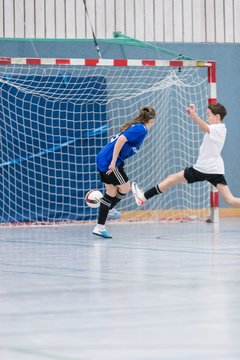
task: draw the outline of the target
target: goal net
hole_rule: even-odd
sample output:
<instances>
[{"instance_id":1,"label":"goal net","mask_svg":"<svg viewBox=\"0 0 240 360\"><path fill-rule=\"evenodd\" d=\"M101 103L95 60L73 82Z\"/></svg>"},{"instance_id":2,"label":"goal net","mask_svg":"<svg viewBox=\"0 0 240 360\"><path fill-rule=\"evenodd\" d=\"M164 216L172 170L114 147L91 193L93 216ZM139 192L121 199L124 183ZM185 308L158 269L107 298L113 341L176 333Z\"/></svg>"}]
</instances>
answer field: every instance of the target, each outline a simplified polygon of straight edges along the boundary
<instances>
[{"instance_id":1,"label":"goal net","mask_svg":"<svg viewBox=\"0 0 240 360\"><path fill-rule=\"evenodd\" d=\"M30 222L88 221L96 219L98 209L91 209L86 204L84 198L88 190L96 188L104 192L96 166L96 155L112 136L118 133L121 125L135 117L142 106L149 105L155 108L157 112L156 122L149 132L142 147L136 155L126 161L125 166L130 181L135 181L144 189L154 186L168 175L181 170L195 163L203 134L198 127L186 114L186 107L191 103L195 103L200 116L205 119L208 102L208 80L206 68L204 64L199 67L195 61L169 62L165 61L111 60L101 60L13 59L0 59L0 166L1 176L0 199L0 223ZM123 212L123 220L147 220L200 218L209 216L210 200L209 187L207 183L198 183L191 185L176 185L161 195L153 198L142 207L138 208L130 192L117 208Z\"/></svg>"}]
</instances>

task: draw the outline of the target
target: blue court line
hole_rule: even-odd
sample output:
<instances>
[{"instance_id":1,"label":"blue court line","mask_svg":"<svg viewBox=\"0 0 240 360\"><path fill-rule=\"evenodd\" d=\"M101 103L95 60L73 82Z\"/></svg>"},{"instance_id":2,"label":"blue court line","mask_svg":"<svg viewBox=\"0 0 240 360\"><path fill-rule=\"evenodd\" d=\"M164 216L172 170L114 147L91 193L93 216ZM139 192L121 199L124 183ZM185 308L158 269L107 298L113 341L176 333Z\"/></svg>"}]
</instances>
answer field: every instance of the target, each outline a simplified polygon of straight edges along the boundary
<instances>
[{"instance_id":1,"label":"blue court line","mask_svg":"<svg viewBox=\"0 0 240 360\"><path fill-rule=\"evenodd\" d=\"M52 153L75 142L81 138L71 138L70 140L66 141L61 144L56 145L48 149L40 151L40 152L23 157L22 157L15 159L10 160L1 164L0 163L0 168L11 165L16 164L23 163L21 162L27 161L33 158L51 153ZM93 130L83 132L81 140L83 138L87 138L92 137L103 134L107 132L107 125L105 125L101 127Z\"/></svg>"}]
</instances>

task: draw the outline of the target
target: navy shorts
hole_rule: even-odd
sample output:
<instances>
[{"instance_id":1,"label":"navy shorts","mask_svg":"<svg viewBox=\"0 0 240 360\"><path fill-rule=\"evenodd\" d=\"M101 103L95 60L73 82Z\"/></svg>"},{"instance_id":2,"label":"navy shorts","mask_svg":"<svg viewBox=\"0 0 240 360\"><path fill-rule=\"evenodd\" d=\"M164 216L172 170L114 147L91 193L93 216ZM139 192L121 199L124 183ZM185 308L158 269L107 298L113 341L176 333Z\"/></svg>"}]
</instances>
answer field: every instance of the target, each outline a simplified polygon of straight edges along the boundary
<instances>
[{"instance_id":1,"label":"navy shorts","mask_svg":"<svg viewBox=\"0 0 240 360\"><path fill-rule=\"evenodd\" d=\"M124 170L124 165L122 162L122 164L109 174L109 175L104 172L99 171L101 179L102 182L106 184L111 184L115 186L124 184L128 182L129 180L127 175Z\"/></svg>"},{"instance_id":2,"label":"navy shorts","mask_svg":"<svg viewBox=\"0 0 240 360\"><path fill-rule=\"evenodd\" d=\"M219 184L227 185L226 179L225 179L224 175L220 174L209 174L203 173L198 171L192 167L186 167L184 171L184 176L189 184L197 182L206 181L207 181L216 187L218 183Z\"/></svg>"}]
</instances>

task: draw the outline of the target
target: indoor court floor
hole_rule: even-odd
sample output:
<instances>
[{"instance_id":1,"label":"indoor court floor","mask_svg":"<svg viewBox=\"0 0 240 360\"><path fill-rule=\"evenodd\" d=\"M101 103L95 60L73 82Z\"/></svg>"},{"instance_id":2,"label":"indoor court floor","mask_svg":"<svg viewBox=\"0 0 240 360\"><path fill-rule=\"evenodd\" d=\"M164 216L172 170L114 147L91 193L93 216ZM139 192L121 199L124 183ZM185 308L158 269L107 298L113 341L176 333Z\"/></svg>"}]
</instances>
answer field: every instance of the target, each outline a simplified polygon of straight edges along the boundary
<instances>
[{"instance_id":1,"label":"indoor court floor","mask_svg":"<svg viewBox=\"0 0 240 360\"><path fill-rule=\"evenodd\" d=\"M113 222L108 225L114 239L106 240L91 234L93 224L85 224L50 226L0 227L0 360L234 360L240 360L240 218L222 218L219 224L210 224L203 222L183 222L131 223Z\"/></svg>"}]
</instances>

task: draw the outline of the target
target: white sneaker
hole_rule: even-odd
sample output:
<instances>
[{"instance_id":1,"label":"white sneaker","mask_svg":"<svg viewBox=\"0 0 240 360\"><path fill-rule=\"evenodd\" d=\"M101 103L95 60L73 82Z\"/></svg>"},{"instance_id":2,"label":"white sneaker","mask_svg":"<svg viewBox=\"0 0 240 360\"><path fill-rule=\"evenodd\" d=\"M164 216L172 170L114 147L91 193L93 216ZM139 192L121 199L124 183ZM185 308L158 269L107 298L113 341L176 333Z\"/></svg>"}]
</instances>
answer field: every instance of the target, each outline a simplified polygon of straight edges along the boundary
<instances>
[{"instance_id":1,"label":"white sneaker","mask_svg":"<svg viewBox=\"0 0 240 360\"><path fill-rule=\"evenodd\" d=\"M106 228L101 229L96 225L94 229L93 230L93 234L106 238L112 238L112 236L108 231Z\"/></svg>"},{"instance_id":2,"label":"white sneaker","mask_svg":"<svg viewBox=\"0 0 240 360\"><path fill-rule=\"evenodd\" d=\"M138 206L142 206L146 201L146 198L144 197L144 193L138 186L134 181L132 184L132 192L136 202Z\"/></svg>"}]
</instances>

